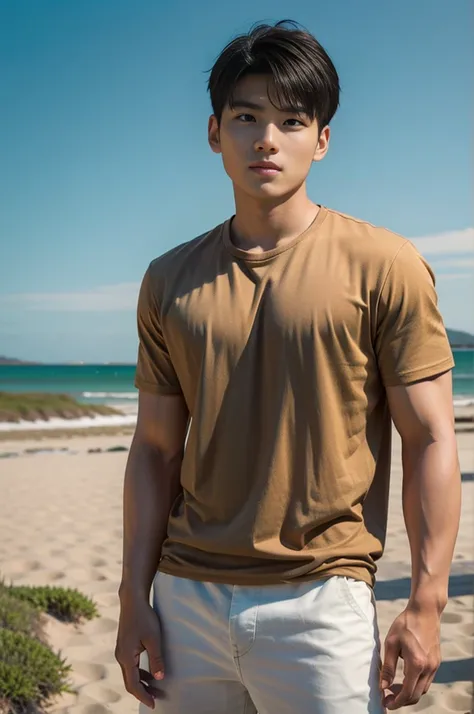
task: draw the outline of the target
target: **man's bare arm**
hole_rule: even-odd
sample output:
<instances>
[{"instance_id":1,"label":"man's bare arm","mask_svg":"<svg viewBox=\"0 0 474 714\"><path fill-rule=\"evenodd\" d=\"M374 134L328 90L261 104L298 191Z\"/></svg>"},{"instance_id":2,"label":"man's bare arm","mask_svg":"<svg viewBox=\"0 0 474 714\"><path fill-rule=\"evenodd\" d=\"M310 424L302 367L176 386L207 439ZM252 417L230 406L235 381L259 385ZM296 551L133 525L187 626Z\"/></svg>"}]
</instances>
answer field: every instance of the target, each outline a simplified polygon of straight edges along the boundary
<instances>
[{"instance_id":1,"label":"man's bare arm","mask_svg":"<svg viewBox=\"0 0 474 714\"><path fill-rule=\"evenodd\" d=\"M386 707L390 710L417 703L430 687L440 663L440 616L447 602L449 575L460 516L461 486L454 423L452 396L452 377L449 371L435 378L408 385L387 388L390 411L402 441L403 483L403 509L411 553L412 567L412 580L410 597L406 608L395 620L387 634L381 677L381 686L386 694L384 701ZM404 660L404 675L402 684L394 684L397 662L400 657Z\"/></svg>"},{"instance_id":2,"label":"man's bare arm","mask_svg":"<svg viewBox=\"0 0 474 714\"><path fill-rule=\"evenodd\" d=\"M454 547L459 525L461 493L461 486L454 421L451 371L432 379L422 381L408 386L390 387L387 392L391 414L402 441L403 485L403 507L412 560L412 579L411 604L437 607L441 613L447 603L448 581Z\"/></svg>"},{"instance_id":3,"label":"man's bare arm","mask_svg":"<svg viewBox=\"0 0 474 714\"><path fill-rule=\"evenodd\" d=\"M128 459L124 481L123 516L123 562L122 579L119 591L121 598L131 595L148 599L151 586L159 561L163 542L165 538L170 510L180 490L180 472L189 415L184 399L177 395L157 395L140 392L137 424Z\"/></svg>"},{"instance_id":4,"label":"man's bare arm","mask_svg":"<svg viewBox=\"0 0 474 714\"><path fill-rule=\"evenodd\" d=\"M180 471L189 416L183 397L145 394L140 392L137 425L126 468L124 488L124 509L123 572L119 593L121 606L115 656L122 670L125 688L147 707L154 708L154 701L161 693L155 684L165 676L165 666L162 655L160 621L149 602L150 589L159 563L163 541L166 536L169 515L172 505L180 490ZM149 671L140 667L140 655L146 651L148 656Z\"/></svg>"}]
</instances>

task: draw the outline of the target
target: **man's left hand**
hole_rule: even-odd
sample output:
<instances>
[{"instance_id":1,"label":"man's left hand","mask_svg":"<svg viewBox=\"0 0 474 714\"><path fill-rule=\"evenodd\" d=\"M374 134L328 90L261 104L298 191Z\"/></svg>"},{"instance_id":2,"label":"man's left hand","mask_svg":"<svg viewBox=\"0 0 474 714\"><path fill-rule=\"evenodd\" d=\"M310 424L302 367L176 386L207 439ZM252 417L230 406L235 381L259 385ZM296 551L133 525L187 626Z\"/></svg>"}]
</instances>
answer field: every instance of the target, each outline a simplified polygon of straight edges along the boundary
<instances>
[{"instance_id":1,"label":"man's left hand","mask_svg":"<svg viewBox=\"0 0 474 714\"><path fill-rule=\"evenodd\" d=\"M428 690L440 665L440 616L438 610L424 610L420 608L413 608L409 605L396 619L392 625L385 640L384 660L381 672L381 688L384 694L384 704L388 710L395 710L404 706L416 704ZM398 659L404 659L404 675L402 684L394 684Z\"/></svg>"}]
</instances>

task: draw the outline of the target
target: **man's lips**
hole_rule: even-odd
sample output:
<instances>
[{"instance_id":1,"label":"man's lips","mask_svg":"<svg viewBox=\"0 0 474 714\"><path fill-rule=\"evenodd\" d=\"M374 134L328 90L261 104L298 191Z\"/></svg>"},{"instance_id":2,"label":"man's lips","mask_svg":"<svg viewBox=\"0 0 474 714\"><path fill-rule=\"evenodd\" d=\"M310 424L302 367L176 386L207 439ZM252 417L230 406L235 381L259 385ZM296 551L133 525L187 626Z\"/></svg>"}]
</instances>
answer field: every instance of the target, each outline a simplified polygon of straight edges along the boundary
<instances>
[{"instance_id":1,"label":"man's lips","mask_svg":"<svg viewBox=\"0 0 474 714\"><path fill-rule=\"evenodd\" d=\"M261 162L257 162L250 164L249 168L254 169L258 169L274 171L281 171L281 168L276 164L272 162L268 161L265 161Z\"/></svg>"}]
</instances>

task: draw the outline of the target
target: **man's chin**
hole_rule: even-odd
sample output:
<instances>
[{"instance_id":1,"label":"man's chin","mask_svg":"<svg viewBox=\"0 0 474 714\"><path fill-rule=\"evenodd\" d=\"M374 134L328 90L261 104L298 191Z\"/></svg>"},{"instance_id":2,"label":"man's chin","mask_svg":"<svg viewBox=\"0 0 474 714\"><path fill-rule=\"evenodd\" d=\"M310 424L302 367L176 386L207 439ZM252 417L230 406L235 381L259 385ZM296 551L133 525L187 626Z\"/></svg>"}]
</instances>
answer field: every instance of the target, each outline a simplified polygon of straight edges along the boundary
<instances>
[{"instance_id":1,"label":"man's chin","mask_svg":"<svg viewBox=\"0 0 474 714\"><path fill-rule=\"evenodd\" d=\"M259 186L251 185L247 185L240 189L246 194L256 198L271 198L275 199L280 197L284 198L292 193L287 187L278 186L275 182L267 181L262 181Z\"/></svg>"}]
</instances>

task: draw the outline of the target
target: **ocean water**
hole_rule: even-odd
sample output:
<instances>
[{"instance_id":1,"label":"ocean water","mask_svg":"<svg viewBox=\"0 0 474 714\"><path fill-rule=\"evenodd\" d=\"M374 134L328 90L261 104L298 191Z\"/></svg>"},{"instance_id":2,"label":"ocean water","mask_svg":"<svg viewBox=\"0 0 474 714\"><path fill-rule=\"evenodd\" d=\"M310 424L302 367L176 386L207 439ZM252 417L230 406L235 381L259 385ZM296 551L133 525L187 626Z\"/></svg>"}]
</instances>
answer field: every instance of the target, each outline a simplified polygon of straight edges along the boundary
<instances>
[{"instance_id":1,"label":"ocean water","mask_svg":"<svg viewBox=\"0 0 474 714\"><path fill-rule=\"evenodd\" d=\"M0 391L19 392L43 392L68 393L84 403L101 403L113 406L131 406L137 403L138 393L134 386L135 365L120 365L106 364L104 365L0 365ZM455 403L460 404L467 402L474 403L474 350L454 350L455 366L453 373L453 389Z\"/></svg>"},{"instance_id":2,"label":"ocean water","mask_svg":"<svg viewBox=\"0 0 474 714\"><path fill-rule=\"evenodd\" d=\"M123 403L137 401L138 393L134 386L135 365L51 365L0 365L0 391L23 392L66 393L85 403L98 403L116 406L118 402Z\"/></svg>"}]
</instances>

